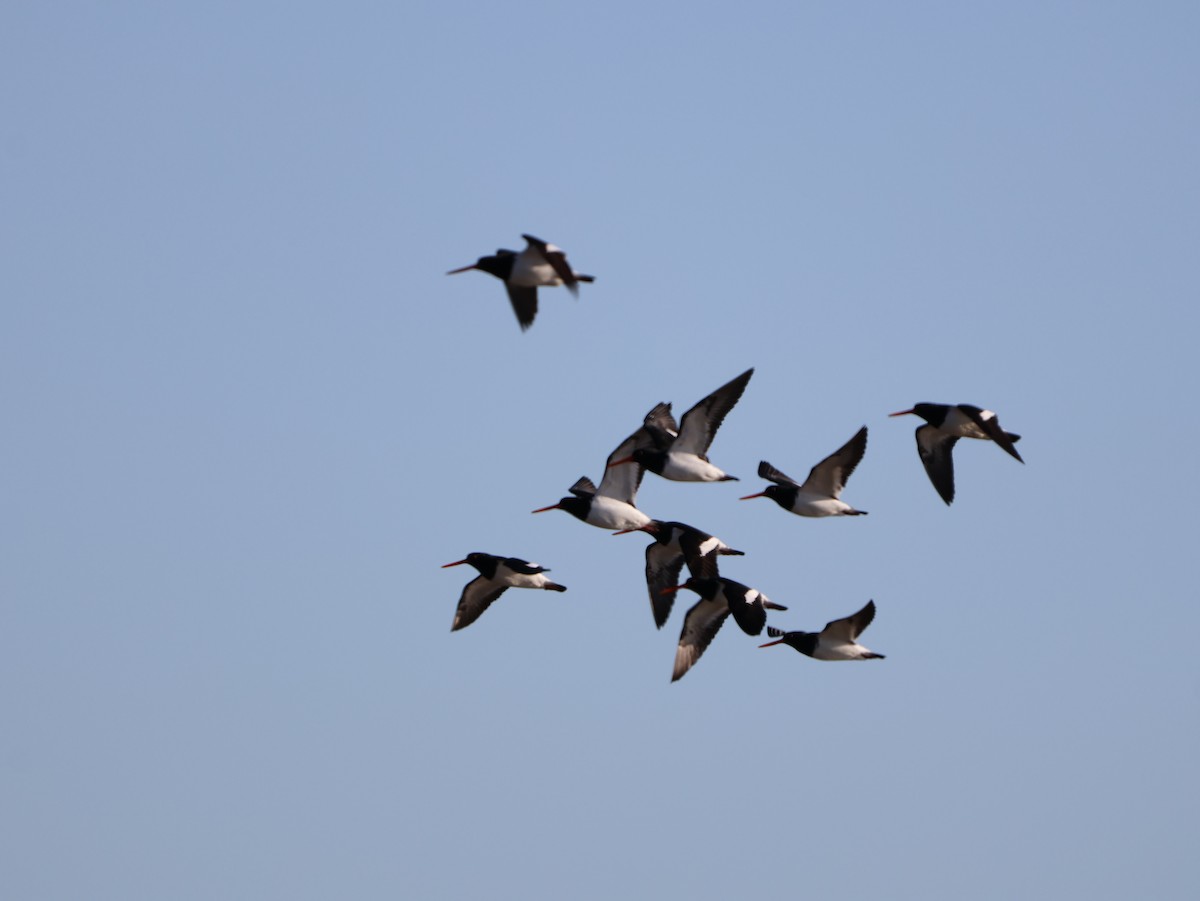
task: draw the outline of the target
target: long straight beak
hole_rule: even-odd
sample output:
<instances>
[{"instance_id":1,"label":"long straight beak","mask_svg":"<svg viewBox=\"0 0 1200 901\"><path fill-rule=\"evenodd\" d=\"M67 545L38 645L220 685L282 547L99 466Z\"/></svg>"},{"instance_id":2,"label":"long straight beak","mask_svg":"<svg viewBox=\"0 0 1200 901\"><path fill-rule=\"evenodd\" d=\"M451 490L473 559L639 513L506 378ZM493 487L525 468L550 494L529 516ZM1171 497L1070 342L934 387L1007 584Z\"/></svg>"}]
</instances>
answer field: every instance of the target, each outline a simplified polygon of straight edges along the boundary
<instances>
[{"instance_id":1,"label":"long straight beak","mask_svg":"<svg viewBox=\"0 0 1200 901\"><path fill-rule=\"evenodd\" d=\"M674 586L665 588L660 591L660 595L664 595L663 596L675 593L685 587L684 585L678 585Z\"/></svg>"},{"instance_id":2,"label":"long straight beak","mask_svg":"<svg viewBox=\"0 0 1200 901\"><path fill-rule=\"evenodd\" d=\"M445 564L440 568L447 568L464 564L468 561L464 559L462 560L451 563Z\"/></svg>"},{"instance_id":3,"label":"long straight beak","mask_svg":"<svg viewBox=\"0 0 1200 901\"><path fill-rule=\"evenodd\" d=\"M750 495L739 498L739 500L744 500L757 498L766 496L766 492L762 492Z\"/></svg>"},{"instance_id":4,"label":"long straight beak","mask_svg":"<svg viewBox=\"0 0 1200 901\"><path fill-rule=\"evenodd\" d=\"M472 270L478 268L475 264L470 265L448 271L446 274L456 274L467 271Z\"/></svg>"},{"instance_id":5,"label":"long straight beak","mask_svg":"<svg viewBox=\"0 0 1200 901\"><path fill-rule=\"evenodd\" d=\"M549 511L549 510L560 509L560 504L557 504L533 510L532 513L539 513Z\"/></svg>"},{"instance_id":6,"label":"long straight beak","mask_svg":"<svg viewBox=\"0 0 1200 901\"><path fill-rule=\"evenodd\" d=\"M608 468L618 465L632 463L636 462L634 457L630 456L616 461L614 461L608 464Z\"/></svg>"},{"instance_id":7,"label":"long straight beak","mask_svg":"<svg viewBox=\"0 0 1200 901\"><path fill-rule=\"evenodd\" d=\"M909 410L900 411L888 414L890 418L893 417L911 414L915 411L911 409L907 409Z\"/></svg>"},{"instance_id":8,"label":"long straight beak","mask_svg":"<svg viewBox=\"0 0 1200 901\"><path fill-rule=\"evenodd\" d=\"M764 648L784 643L784 639L781 638L777 640L760 645L759 648Z\"/></svg>"}]
</instances>

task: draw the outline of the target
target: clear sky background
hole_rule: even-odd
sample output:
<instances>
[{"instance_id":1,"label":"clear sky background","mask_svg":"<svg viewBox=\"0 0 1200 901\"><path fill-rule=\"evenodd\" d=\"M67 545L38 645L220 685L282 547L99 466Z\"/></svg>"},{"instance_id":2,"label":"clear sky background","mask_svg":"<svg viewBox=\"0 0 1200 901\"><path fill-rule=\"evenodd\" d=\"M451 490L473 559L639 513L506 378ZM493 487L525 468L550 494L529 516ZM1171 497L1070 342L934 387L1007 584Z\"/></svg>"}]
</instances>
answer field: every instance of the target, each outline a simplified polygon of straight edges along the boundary
<instances>
[{"instance_id":1,"label":"clear sky background","mask_svg":"<svg viewBox=\"0 0 1200 901\"><path fill-rule=\"evenodd\" d=\"M1200 246L1200 9L1194 3L182 4L8 2L0 15L0 554L0 895L10 899L655 898L1189 898L1196 887L1200 672L1196 650L1197 250ZM750 365L757 373L712 446L712 459L742 482L694 486L647 477L637 501L650 515L694 523L747 552L723 571L790 607L774 624L812 630L874 598L880 612L863 640L887 660L835 666L758 644L729 622L683 681L668 682L687 594L662 632L654 629L642 579L643 535L614 538L558 512L529 516L603 461L658 400L679 412ZM885 417L918 401L979 403L1022 436L1023 466L984 442L959 443L957 503L942 504L916 458L912 418ZM522 335L496 279L443 273L520 240L523 231L560 244L596 284L544 291L538 322ZM870 517L804 521L750 494L760 458L799 478L866 423L870 446L844 497ZM439 569L475 549L542 561L568 593L510 591L470 629L448 632L468 568Z\"/></svg>"}]
</instances>

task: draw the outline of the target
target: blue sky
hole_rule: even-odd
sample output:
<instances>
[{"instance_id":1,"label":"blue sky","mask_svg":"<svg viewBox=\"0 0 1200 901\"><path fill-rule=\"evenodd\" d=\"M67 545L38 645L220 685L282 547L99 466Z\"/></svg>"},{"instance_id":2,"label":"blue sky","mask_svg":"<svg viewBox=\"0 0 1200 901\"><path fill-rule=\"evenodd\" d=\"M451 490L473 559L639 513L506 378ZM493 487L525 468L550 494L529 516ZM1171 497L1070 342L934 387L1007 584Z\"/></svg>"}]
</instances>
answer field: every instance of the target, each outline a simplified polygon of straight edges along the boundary
<instances>
[{"instance_id":1,"label":"blue sky","mask_svg":"<svg viewBox=\"0 0 1200 901\"><path fill-rule=\"evenodd\" d=\"M854 898L1188 898L1193 887L1200 668L1188 644L1200 624L1194 585L1195 421L1196 249L1200 244L1200 12L1184 3L639 5L557 4L10 4L0 16L0 285L0 393L5 417L0 535L0 891L9 898L581 898L831 894ZM643 536L611 537L559 513L529 516L603 461L658 400L682 410L750 365L757 373L712 446L712 460L744 481L698 486L646 478L637 501L650 515L694 523L747 552L723 570L791 608L772 623L812 630L874 598L880 612L863 640L886 661L824 665L725 628L683 681L668 683L682 610L656 632L641 579ZM919 401L980 403L1021 435L1025 467L983 442L959 443L957 503L947 509L929 485L912 444L913 421L885 416ZM445 274L525 233L558 243L596 284L543 291L538 322L522 335L494 278ZM737 496L761 489L760 458L797 477L867 424L870 446L844 497L871 516L813 522ZM466 569L438 568L477 549L547 564L568 593L509 592L468 630L448 632Z\"/></svg>"}]
</instances>

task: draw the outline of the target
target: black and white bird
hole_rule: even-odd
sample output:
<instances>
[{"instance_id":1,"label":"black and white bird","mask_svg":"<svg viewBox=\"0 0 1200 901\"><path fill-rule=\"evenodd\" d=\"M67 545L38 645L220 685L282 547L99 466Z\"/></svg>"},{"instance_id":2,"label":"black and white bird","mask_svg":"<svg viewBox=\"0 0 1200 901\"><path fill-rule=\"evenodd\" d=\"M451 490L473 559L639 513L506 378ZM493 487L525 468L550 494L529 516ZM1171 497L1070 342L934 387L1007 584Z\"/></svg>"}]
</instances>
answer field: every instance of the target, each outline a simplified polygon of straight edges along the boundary
<instances>
[{"instance_id":1,"label":"black and white bird","mask_svg":"<svg viewBox=\"0 0 1200 901\"><path fill-rule=\"evenodd\" d=\"M578 282L594 282L594 276L574 272L561 249L531 235L523 234L527 247L519 252L499 248L495 255L481 257L474 264L452 270L446 274L455 274L472 270L479 270L495 276L504 282L512 306L522 330L528 329L533 323L537 313L537 288L565 285L572 294L578 296Z\"/></svg>"},{"instance_id":2,"label":"black and white bird","mask_svg":"<svg viewBox=\"0 0 1200 901\"><path fill-rule=\"evenodd\" d=\"M877 610L872 599L858 612L845 618L829 622L821 632L785 631L772 627L768 627L768 635L777 640L759 646L763 648L785 644L814 659L834 661L849 660L884 659L884 655L876 653L857 643L857 637L871 624Z\"/></svg>"},{"instance_id":3,"label":"black and white bird","mask_svg":"<svg viewBox=\"0 0 1200 901\"><path fill-rule=\"evenodd\" d=\"M707 482L737 480L709 462L707 452L723 420L740 398L754 372L751 368L704 398L685 413L677 426L671 412L671 403L659 403L645 417L643 427L652 438L650 446L637 448L627 457L610 462L609 466L636 463L665 478L677 481Z\"/></svg>"},{"instance_id":4,"label":"black and white bird","mask_svg":"<svg viewBox=\"0 0 1200 901\"><path fill-rule=\"evenodd\" d=\"M801 516L812 517L864 515L868 512L859 510L840 500L841 491L864 455L867 443L867 429L865 425L842 447L813 467L803 485L796 482L764 460L760 462L758 473L760 477L775 483L759 493L746 496L740 500L768 497L784 509Z\"/></svg>"},{"instance_id":5,"label":"black and white bird","mask_svg":"<svg viewBox=\"0 0 1200 901\"><path fill-rule=\"evenodd\" d=\"M742 551L733 549L718 538L681 522L652 520L638 529L651 535L655 539L645 550L645 574L653 616L657 627L662 628L669 616L674 602L674 592L664 593L664 590L677 585L682 568L686 563L691 577L698 579L716 579L719 575L717 560L718 555L744 555ZM636 530L628 529L613 534L622 534Z\"/></svg>"},{"instance_id":6,"label":"black and white bird","mask_svg":"<svg viewBox=\"0 0 1200 901\"><path fill-rule=\"evenodd\" d=\"M993 441L1018 461L1024 462L1014 445L1021 436L1002 430L995 413L969 404L950 405L920 402L910 409L888 414L893 417L912 414L924 419L927 423L916 428L915 435L919 456L934 487L948 506L955 498L955 490L952 450L959 438L970 438Z\"/></svg>"},{"instance_id":7,"label":"black and white bird","mask_svg":"<svg viewBox=\"0 0 1200 901\"><path fill-rule=\"evenodd\" d=\"M763 593L742 584L726 578L700 579L692 577L681 585L669 587L663 590L664 595L686 588L698 593L702 599L687 612L677 647L671 682L677 681L697 662L721 627L730 613L745 633L759 636L766 622L766 609L787 610L784 606L773 603Z\"/></svg>"},{"instance_id":8,"label":"black and white bird","mask_svg":"<svg viewBox=\"0 0 1200 901\"><path fill-rule=\"evenodd\" d=\"M465 586L458 604L451 631L462 629L474 622L509 587L540 589L561 592L565 592L567 588L550 580L544 574L550 570L537 564L513 557L506 557L479 552L472 552L464 559L443 565L442 569L468 563L481 574Z\"/></svg>"},{"instance_id":9,"label":"black and white bird","mask_svg":"<svg viewBox=\"0 0 1200 901\"><path fill-rule=\"evenodd\" d=\"M581 477L568 491L574 496L563 498L556 504L532 510L537 513L560 509L593 526L610 530L637 530L651 522L651 518L635 506L635 499L644 471L641 465L619 466L612 465L614 460L629 456L634 450L648 440L645 428L640 428L627 438L609 455L603 477L598 488L587 476Z\"/></svg>"}]
</instances>

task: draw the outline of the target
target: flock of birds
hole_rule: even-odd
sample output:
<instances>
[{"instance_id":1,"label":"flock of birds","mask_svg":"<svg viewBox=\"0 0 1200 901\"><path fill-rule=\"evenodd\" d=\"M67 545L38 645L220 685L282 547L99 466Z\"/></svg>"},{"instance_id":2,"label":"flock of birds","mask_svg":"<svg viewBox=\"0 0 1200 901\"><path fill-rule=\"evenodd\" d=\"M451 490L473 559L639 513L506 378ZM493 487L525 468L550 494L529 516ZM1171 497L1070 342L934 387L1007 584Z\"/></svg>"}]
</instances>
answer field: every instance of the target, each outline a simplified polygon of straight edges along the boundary
<instances>
[{"instance_id":1,"label":"flock of birds","mask_svg":"<svg viewBox=\"0 0 1200 901\"><path fill-rule=\"evenodd\" d=\"M857 642L877 612L873 599L853 615L831 621L819 632L785 631L766 625L767 610L786 611L758 590L719 575L718 557L744 555L716 537L685 523L653 519L635 506L635 496L646 471L676 482L708 482L738 480L709 461L708 451L722 422L741 397L755 370L747 370L696 403L676 423L670 403L658 403L645 416L641 425L609 454L599 486L583 475L557 503L531 511L562 510L587 524L621 534L642 530L654 539L645 550L645 576L654 622L660 629L669 617L676 592L687 588L701 598L687 612L676 649L672 681L680 679L699 659L729 616L749 635L759 636L765 628L771 640L763 648L784 644L817 660L860 660L884 658ZM931 483L948 506L955 498L952 450L960 437L991 441L1022 463L1015 445L1020 436L1002 430L995 413L973 405L921 403L890 416L914 415L925 421L915 431L918 453ZM766 497L793 514L810 517L866 515L840 499L842 491L866 451L868 431L864 425L847 443L815 465L801 484L763 460L757 475L772 484L740 500ZM537 314L537 288L564 285L573 293L594 277L574 272L561 248L525 234L526 248L519 252L501 249L449 274L478 269L502 279L522 330L529 328ZM477 552L442 568L467 564L480 574L463 588L452 626L453 632L474 623L509 587L565 592L567 587L549 580L546 568L522 559ZM684 565L690 577L679 582Z\"/></svg>"}]
</instances>

